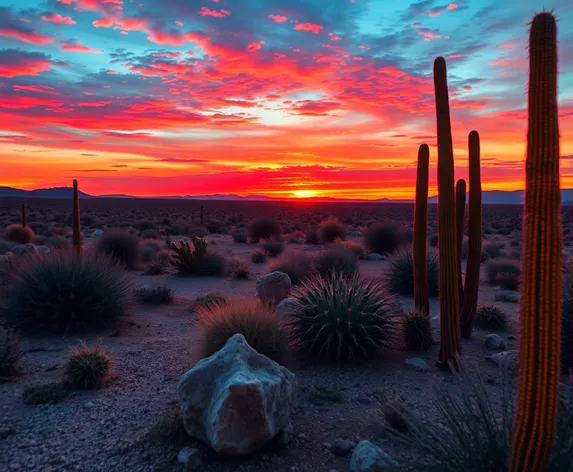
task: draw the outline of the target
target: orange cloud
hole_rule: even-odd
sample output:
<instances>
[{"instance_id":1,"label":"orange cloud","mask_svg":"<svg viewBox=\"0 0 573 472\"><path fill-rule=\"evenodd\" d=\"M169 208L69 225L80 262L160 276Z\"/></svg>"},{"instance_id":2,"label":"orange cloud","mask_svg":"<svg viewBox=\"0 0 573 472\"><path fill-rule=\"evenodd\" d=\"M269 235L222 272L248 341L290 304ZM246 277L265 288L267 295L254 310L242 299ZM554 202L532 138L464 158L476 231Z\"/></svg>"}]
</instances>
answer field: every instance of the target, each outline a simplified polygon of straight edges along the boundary
<instances>
[{"instance_id":1,"label":"orange cloud","mask_svg":"<svg viewBox=\"0 0 573 472\"><path fill-rule=\"evenodd\" d=\"M313 34L318 34L324 27L320 25L311 23L300 23L295 25L293 29L299 31L309 31L315 33Z\"/></svg>"},{"instance_id":2,"label":"orange cloud","mask_svg":"<svg viewBox=\"0 0 573 472\"><path fill-rule=\"evenodd\" d=\"M282 23L286 22L288 18L286 16L280 15L269 14L268 17L269 18L273 20L274 22L278 23Z\"/></svg>"}]
</instances>

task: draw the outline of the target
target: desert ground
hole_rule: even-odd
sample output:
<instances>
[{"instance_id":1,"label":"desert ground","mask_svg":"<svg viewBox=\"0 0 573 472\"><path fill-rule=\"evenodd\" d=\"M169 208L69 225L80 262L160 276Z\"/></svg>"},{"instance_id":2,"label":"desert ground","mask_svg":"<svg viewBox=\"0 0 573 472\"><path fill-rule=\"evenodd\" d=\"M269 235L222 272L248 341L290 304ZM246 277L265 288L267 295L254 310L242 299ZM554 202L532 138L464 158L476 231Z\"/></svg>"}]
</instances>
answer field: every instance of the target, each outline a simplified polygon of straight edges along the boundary
<instances>
[{"instance_id":1,"label":"desert ground","mask_svg":"<svg viewBox=\"0 0 573 472\"><path fill-rule=\"evenodd\" d=\"M22 356L18 371L0 382L0 469L10 471L155 471L184 470L177 453L186 446L201 450L203 471L293 471L340 472L350 470L351 449L363 439L375 444L408 470L419 470L410 462L427 460L424 454L402 444L387 431L394 425L387 407L389 398L400 398L401 405L438 430L445 427L435 399L437 388L463 388L452 374L438 370L434 365L439 349L439 299L431 297L433 346L422 352L407 351L402 335L397 336L393 350L379 359L356 362L331 362L311 358L291 348L281 363L297 376L298 384L291 411L292 439L285 444L276 441L241 459L223 458L183 431L179 410L178 382L204 355L204 335L196 309L198 298L217 293L230 303L236 300L257 300L257 280L298 260L313 260L339 245L356 255L354 270L365 280L375 279L387 289L396 252L411 245L413 204L353 204L285 203L118 199L86 199L80 201L84 252L95 251L103 237L121 231L131 234L138 245L132 268L123 268L134 295L127 314L111 326L79 333L19 334ZM509 389L513 392L515 377L494 362L498 353L517 349L520 337L517 328L522 207L486 205L483 209L483 252L478 306L495 307L506 315L507 329L475 329L471 340L463 340L463 365L473 373L478 372L496 408L501 400L504 380L509 375ZM37 247L50 247L50 254L12 254L15 242L0 239L0 317L11 323L11 292L18 283L18 266L31 257L48 257L71 246L72 205L70 200L6 199L0 201L0 229L21 222L21 204L26 203L27 224L34 234L31 242ZM113 373L104 385L91 389L63 387L62 399L46 404L29 404L24 393L35 386L63 383L70 350L83 342L90 348L100 346L112 359ZM217 252L226 263L217 275L180 276L169 263L169 242L189 241L194 235L206 239L209 251ZM401 235L400 247L378 257L367 245L367 234L379 224L392 225ZM255 221L264 218L279 222L281 235L271 246L251 241L249 231ZM564 206L564 259L568 263L573 245L573 208ZM428 207L428 253L435 253L437 244L436 206ZM413 307L413 296L394 293L392 304L397 320ZM332 221L345 241L322 241L317 231L323 221ZM172 300L144 298L142 288L169 287ZM263 252L264 262L253 262L253 252ZM499 336L497 345L484 341L491 333ZM496 265L503 266L504 277L497 278Z\"/></svg>"}]
</instances>

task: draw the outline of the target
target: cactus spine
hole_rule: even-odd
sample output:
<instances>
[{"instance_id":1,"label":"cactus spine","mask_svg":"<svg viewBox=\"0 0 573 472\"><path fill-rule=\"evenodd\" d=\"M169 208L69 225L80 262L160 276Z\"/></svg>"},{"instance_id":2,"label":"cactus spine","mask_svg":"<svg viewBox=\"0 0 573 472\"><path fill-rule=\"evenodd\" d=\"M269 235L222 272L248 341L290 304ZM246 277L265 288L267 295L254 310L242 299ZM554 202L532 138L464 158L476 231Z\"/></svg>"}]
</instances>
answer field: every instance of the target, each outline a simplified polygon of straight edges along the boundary
<instances>
[{"instance_id":1,"label":"cactus spine","mask_svg":"<svg viewBox=\"0 0 573 472\"><path fill-rule=\"evenodd\" d=\"M456 183L455 192L456 190L456 232L458 255L458 282L459 304L460 308L463 304L463 288L462 273L461 269L462 265L462 255L461 257L463 242L466 193L466 181L463 179L459 179Z\"/></svg>"},{"instance_id":2,"label":"cactus spine","mask_svg":"<svg viewBox=\"0 0 573 472\"><path fill-rule=\"evenodd\" d=\"M535 16L531 24L530 37L530 61L528 103L528 121L525 206L523 221L523 246L526 254L522 259L522 292L520 306L520 330L521 336L517 402L509 465L509 472L543 472L547 469L556 429L559 400L561 315L562 311L562 244L559 175L559 140L557 94L557 60L556 23L552 14L544 12Z\"/></svg>"},{"instance_id":3,"label":"cactus spine","mask_svg":"<svg viewBox=\"0 0 573 472\"><path fill-rule=\"evenodd\" d=\"M73 179L73 218L72 216L73 231L72 240L74 249L77 254L81 254L82 248L82 237L80 227L80 210L79 206L78 185L77 180Z\"/></svg>"},{"instance_id":4,"label":"cactus spine","mask_svg":"<svg viewBox=\"0 0 573 472\"><path fill-rule=\"evenodd\" d=\"M27 226L26 209L26 208L25 204L22 204L21 209L21 215L22 223L22 227L26 227Z\"/></svg>"},{"instance_id":5,"label":"cactus spine","mask_svg":"<svg viewBox=\"0 0 573 472\"><path fill-rule=\"evenodd\" d=\"M469 154L469 193L468 216L468 255L466 269L463 302L461 312L461 337L469 340L472 331L477 309L478 293L480 276L482 241L481 223L482 211L482 195L480 171L480 143L478 131L471 131L468 138Z\"/></svg>"},{"instance_id":6,"label":"cactus spine","mask_svg":"<svg viewBox=\"0 0 573 472\"><path fill-rule=\"evenodd\" d=\"M426 250L427 228L428 198L429 172L429 148L427 144L423 144L419 146L418 155L418 160L415 203L414 216L414 225L412 249L413 267L414 292L415 310L429 315L429 291L427 271L427 259Z\"/></svg>"},{"instance_id":7,"label":"cactus spine","mask_svg":"<svg viewBox=\"0 0 573 472\"><path fill-rule=\"evenodd\" d=\"M434 62L434 80L436 111L438 155L438 212L439 234L439 292L440 314L440 348L437 366L445 370L451 369L458 370L461 353L461 344L459 310L459 289L458 285L459 259L456 238L455 214L454 173L454 163L448 92L446 63L444 57L437 57Z\"/></svg>"}]
</instances>

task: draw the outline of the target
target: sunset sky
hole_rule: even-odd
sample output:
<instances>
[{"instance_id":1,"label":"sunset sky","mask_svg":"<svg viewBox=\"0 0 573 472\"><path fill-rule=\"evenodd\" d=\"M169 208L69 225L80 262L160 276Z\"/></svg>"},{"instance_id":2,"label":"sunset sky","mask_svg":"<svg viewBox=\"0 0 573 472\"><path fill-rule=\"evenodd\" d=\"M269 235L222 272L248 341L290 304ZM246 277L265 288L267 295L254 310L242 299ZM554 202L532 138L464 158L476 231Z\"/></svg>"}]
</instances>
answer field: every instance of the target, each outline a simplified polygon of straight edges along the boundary
<instances>
[{"instance_id":1,"label":"sunset sky","mask_svg":"<svg viewBox=\"0 0 573 472\"><path fill-rule=\"evenodd\" d=\"M573 188L573 0L461 0L457 1L317 0L0 0L0 185L28 189L68 185L77 177L83 191L93 194L171 195L258 194L280 197L410 198L414 195L416 150L421 142L431 145L431 193L435 193L436 150L432 63L436 55L447 57L457 176L467 178L467 134L475 128L482 137L482 180L484 190L523 188L526 122L527 52L528 22L541 5L558 16L560 65L559 96L563 187Z\"/></svg>"}]
</instances>

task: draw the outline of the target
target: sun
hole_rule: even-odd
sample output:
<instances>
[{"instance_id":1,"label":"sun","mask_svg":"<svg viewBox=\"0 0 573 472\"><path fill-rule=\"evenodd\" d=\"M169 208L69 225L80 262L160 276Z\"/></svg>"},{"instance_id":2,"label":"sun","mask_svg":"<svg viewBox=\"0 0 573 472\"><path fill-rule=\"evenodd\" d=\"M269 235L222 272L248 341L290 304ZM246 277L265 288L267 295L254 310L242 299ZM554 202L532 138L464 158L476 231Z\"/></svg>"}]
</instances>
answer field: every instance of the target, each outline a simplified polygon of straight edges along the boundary
<instances>
[{"instance_id":1,"label":"sun","mask_svg":"<svg viewBox=\"0 0 573 472\"><path fill-rule=\"evenodd\" d=\"M313 190L295 190L297 191L293 191L293 195L297 198L308 198L313 197L317 195L317 192Z\"/></svg>"}]
</instances>

